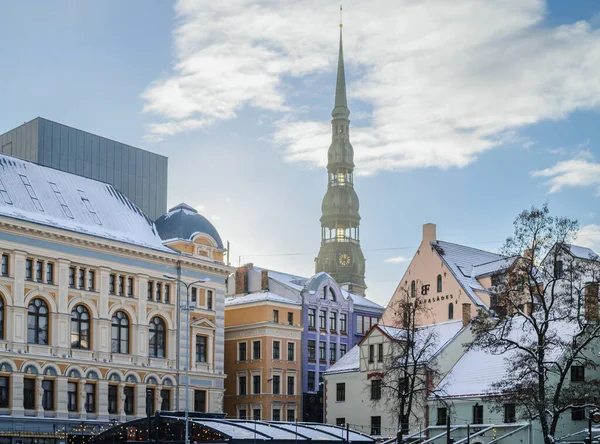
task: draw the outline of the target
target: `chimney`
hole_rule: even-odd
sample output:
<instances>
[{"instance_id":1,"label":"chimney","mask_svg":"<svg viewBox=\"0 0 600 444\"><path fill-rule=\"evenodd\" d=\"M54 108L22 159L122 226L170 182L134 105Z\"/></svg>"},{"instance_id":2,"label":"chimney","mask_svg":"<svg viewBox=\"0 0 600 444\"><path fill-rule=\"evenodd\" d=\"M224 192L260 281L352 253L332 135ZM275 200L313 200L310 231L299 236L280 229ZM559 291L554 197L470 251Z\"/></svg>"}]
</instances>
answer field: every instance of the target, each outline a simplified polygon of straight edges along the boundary
<instances>
[{"instance_id":1,"label":"chimney","mask_svg":"<svg viewBox=\"0 0 600 444\"><path fill-rule=\"evenodd\" d=\"M599 286L596 282L585 287L585 293L584 305L585 317L585 321L592 323L597 323L599 319Z\"/></svg>"},{"instance_id":2,"label":"chimney","mask_svg":"<svg viewBox=\"0 0 600 444\"><path fill-rule=\"evenodd\" d=\"M469 303L463 303L462 306L462 323L463 327L467 326L470 323L471 319L471 304Z\"/></svg>"},{"instance_id":3,"label":"chimney","mask_svg":"<svg viewBox=\"0 0 600 444\"><path fill-rule=\"evenodd\" d=\"M432 223L427 223L423 225L423 242L432 242L437 240L436 231L436 225Z\"/></svg>"},{"instance_id":4,"label":"chimney","mask_svg":"<svg viewBox=\"0 0 600 444\"><path fill-rule=\"evenodd\" d=\"M261 272L261 290L266 291L270 290L269 289L269 283L268 270L264 269L262 269Z\"/></svg>"},{"instance_id":5,"label":"chimney","mask_svg":"<svg viewBox=\"0 0 600 444\"><path fill-rule=\"evenodd\" d=\"M236 270L235 277L235 294L243 294L248 293L248 267L249 266L245 265L240 267Z\"/></svg>"}]
</instances>

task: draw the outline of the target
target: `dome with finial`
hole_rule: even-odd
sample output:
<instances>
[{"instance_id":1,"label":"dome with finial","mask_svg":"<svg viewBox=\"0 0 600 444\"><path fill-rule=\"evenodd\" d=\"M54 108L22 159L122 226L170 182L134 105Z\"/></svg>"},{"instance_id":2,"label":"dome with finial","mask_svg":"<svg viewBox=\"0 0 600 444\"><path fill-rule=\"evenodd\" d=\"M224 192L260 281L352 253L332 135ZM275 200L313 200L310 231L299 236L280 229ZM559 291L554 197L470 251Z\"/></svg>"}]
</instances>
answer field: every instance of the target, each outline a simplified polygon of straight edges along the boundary
<instances>
[{"instance_id":1,"label":"dome with finial","mask_svg":"<svg viewBox=\"0 0 600 444\"><path fill-rule=\"evenodd\" d=\"M185 203L180 203L161 216L154 222L159 235L163 241L170 241L177 240L192 241L196 236L201 234L209 236L215 243L217 248L222 249L223 243L218 232L212 223L207 219L198 213L196 209Z\"/></svg>"}]
</instances>

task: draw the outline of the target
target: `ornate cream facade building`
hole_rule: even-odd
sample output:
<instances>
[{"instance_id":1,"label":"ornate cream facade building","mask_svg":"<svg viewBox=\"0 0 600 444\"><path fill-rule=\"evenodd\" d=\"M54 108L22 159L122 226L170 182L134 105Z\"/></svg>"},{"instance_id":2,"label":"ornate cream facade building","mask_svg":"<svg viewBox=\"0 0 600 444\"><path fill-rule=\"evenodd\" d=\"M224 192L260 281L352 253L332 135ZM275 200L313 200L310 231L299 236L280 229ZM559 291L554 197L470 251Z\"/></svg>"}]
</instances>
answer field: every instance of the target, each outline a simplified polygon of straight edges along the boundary
<instances>
[{"instance_id":1,"label":"ornate cream facade building","mask_svg":"<svg viewBox=\"0 0 600 444\"><path fill-rule=\"evenodd\" d=\"M28 437L37 434L50 439L91 432L108 425L109 421L122 421L145 416L147 401L151 410L183 410L185 406L185 362L188 355L190 367L189 393L190 411L222 412L224 384L224 306L225 278L233 270L223 264L224 245L214 227L193 209L184 204L177 206L154 223L130 201L111 185L0 155L0 431L26 444ZM178 280L189 284L189 298L193 305L189 312L191 325L187 328L186 289ZM185 352L188 332L190 348Z\"/></svg>"}]
</instances>

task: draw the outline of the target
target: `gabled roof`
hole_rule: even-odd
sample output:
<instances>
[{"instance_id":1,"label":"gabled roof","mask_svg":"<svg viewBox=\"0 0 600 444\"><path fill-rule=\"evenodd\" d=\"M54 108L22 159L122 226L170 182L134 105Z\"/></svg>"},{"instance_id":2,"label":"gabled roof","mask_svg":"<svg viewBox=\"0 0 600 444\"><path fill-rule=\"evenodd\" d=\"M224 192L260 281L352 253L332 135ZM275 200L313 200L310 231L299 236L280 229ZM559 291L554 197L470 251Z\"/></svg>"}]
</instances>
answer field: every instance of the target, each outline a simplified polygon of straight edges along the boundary
<instances>
[{"instance_id":1,"label":"gabled roof","mask_svg":"<svg viewBox=\"0 0 600 444\"><path fill-rule=\"evenodd\" d=\"M12 157L0 154L0 215L24 221L83 234L173 253L174 251L164 246L153 223L135 204L109 184L46 167Z\"/></svg>"},{"instance_id":2,"label":"gabled roof","mask_svg":"<svg viewBox=\"0 0 600 444\"><path fill-rule=\"evenodd\" d=\"M430 244L436 251L453 274L466 293L476 305L483 306L484 304L475 293L474 290L486 291L477 280L473 272L473 268L479 266L488 273L490 269L498 270L505 262L510 259L502 255L474 248L438 240ZM485 264L492 264L486 268L482 267Z\"/></svg>"},{"instance_id":3,"label":"gabled roof","mask_svg":"<svg viewBox=\"0 0 600 444\"><path fill-rule=\"evenodd\" d=\"M244 294L244 295L228 297L225 300L225 306L232 306L252 303L261 302L273 302L296 305L301 305L301 303L269 291L259 291L259 292Z\"/></svg>"},{"instance_id":4,"label":"gabled roof","mask_svg":"<svg viewBox=\"0 0 600 444\"><path fill-rule=\"evenodd\" d=\"M355 345L343 356L334 364L325 371L326 374L339 373L349 372L354 371L358 371L360 367L360 345Z\"/></svg>"},{"instance_id":5,"label":"gabled roof","mask_svg":"<svg viewBox=\"0 0 600 444\"><path fill-rule=\"evenodd\" d=\"M571 244L562 244L567 250L572 255L576 258L594 261L598 261L600 259L598 255L594 251L589 248L575 245Z\"/></svg>"}]
</instances>

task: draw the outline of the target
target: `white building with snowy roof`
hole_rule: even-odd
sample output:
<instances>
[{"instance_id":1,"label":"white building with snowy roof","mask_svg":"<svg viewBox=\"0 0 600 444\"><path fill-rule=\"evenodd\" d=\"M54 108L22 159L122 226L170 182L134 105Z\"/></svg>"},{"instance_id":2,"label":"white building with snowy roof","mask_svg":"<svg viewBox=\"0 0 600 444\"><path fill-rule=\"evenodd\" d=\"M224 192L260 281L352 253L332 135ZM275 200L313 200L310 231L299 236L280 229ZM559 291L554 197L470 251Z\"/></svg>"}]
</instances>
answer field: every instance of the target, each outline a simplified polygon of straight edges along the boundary
<instances>
[{"instance_id":1,"label":"white building with snowy roof","mask_svg":"<svg viewBox=\"0 0 600 444\"><path fill-rule=\"evenodd\" d=\"M0 429L14 441L21 432L39 438L57 439L74 434L90 434L108 425L109 421L122 421L145 416L148 401L151 409L183 409L185 397L179 376L188 357L190 362L190 397L193 410L221 412L224 388L224 307L225 279L232 269L223 264L219 234L202 223L184 228L195 231L191 238L174 239L172 235L186 231L170 229L168 243L161 239L166 235L134 204L111 185L0 154ZM186 313L178 309L180 300L186 298L185 287L172 277L190 285L190 292L195 301L190 328L186 328ZM184 347L190 333L191 354ZM188 252L187 247L195 242L198 247Z\"/></svg>"}]
</instances>

